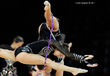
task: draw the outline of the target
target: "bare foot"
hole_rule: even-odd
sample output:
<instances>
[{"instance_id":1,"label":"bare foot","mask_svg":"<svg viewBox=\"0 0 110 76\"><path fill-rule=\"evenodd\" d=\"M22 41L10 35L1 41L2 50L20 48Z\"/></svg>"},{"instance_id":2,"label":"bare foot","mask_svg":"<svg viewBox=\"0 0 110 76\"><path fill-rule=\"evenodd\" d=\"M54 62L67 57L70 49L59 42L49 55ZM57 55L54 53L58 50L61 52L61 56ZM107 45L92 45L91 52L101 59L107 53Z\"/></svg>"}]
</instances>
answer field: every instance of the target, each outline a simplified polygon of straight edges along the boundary
<instances>
[{"instance_id":1,"label":"bare foot","mask_svg":"<svg viewBox=\"0 0 110 76\"><path fill-rule=\"evenodd\" d=\"M87 73L89 71L84 69L83 69L79 69L79 68L75 70L71 73L76 76L77 75L81 73Z\"/></svg>"},{"instance_id":2,"label":"bare foot","mask_svg":"<svg viewBox=\"0 0 110 76\"><path fill-rule=\"evenodd\" d=\"M97 67L99 65L96 63L94 64L87 64L88 67Z\"/></svg>"},{"instance_id":3,"label":"bare foot","mask_svg":"<svg viewBox=\"0 0 110 76\"><path fill-rule=\"evenodd\" d=\"M46 6L50 6L50 3L47 1L45 1L44 4Z\"/></svg>"},{"instance_id":4,"label":"bare foot","mask_svg":"<svg viewBox=\"0 0 110 76\"><path fill-rule=\"evenodd\" d=\"M49 2L47 1L45 1L44 4L45 5L44 9L45 11L49 10L51 6Z\"/></svg>"},{"instance_id":5,"label":"bare foot","mask_svg":"<svg viewBox=\"0 0 110 76\"><path fill-rule=\"evenodd\" d=\"M88 60L93 58L95 56L91 55L84 55L87 56L84 60Z\"/></svg>"}]
</instances>

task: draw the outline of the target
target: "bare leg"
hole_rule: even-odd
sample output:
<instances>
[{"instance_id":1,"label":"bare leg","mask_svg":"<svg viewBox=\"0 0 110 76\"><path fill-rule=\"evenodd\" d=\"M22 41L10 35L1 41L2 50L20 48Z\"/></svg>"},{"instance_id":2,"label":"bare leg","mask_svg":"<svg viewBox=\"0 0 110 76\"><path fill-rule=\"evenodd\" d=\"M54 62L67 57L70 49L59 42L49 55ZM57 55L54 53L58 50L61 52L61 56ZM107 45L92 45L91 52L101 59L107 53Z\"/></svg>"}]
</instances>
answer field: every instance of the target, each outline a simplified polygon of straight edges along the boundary
<instances>
[{"instance_id":1,"label":"bare leg","mask_svg":"<svg viewBox=\"0 0 110 76\"><path fill-rule=\"evenodd\" d=\"M96 63L92 64L87 64L87 67L97 67L99 65ZM91 55L84 55L87 56L84 60L89 60L93 58L95 56Z\"/></svg>"},{"instance_id":2,"label":"bare leg","mask_svg":"<svg viewBox=\"0 0 110 76\"><path fill-rule=\"evenodd\" d=\"M37 65L43 65L45 60L45 58L39 55L34 54L30 54L23 52L19 54L18 54L16 58L16 61L18 61L24 64L28 64ZM46 62L47 66L51 67L56 70L60 70L70 72L74 75L77 75L79 73L84 73L89 72L87 70L76 68L66 66L62 64L56 63L55 62L50 60L51 59L47 59L47 64Z\"/></svg>"},{"instance_id":3,"label":"bare leg","mask_svg":"<svg viewBox=\"0 0 110 76\"><path fill-rule=\"evenodd\" d=\"M65 71L59 70L56 71L56 76L63 76L63 72ZM62 64L64 65L64 60L62 63L59 64Z\"/></svg>"},{"instance_id":4,"label":"bare leg","mask_svg":"<svg viewBox=\"0 0 110 76\"><path fill-rule=\"evenodd\" d=\"M13 61L15 61L15 59L14 52L12 51L10 51L6 49L0 49L0 57L7 59L9 59Z\"/></svg>"},{"instance_id":5,"label":"bare leg","mask_svg":"<svg viewBox=\"0 0 110 76\"><path fill-rule=\"evenodd\" d=\"M31 54L24 52L22 52L16 56L16 61L18 61L24 64L28 64L37 65L44 65L45 58L37 54Z\"/></svg>"},{"instance_id":6,"label":"bare leg","mask_svg":"<svg viewBox=\"0 0 110 76\"><path fill-rule=\"evenodd\" d=\"M44 2L45 8L44 6L45 13L44 11L44 16L46 20L47 28L50 29L52 28L52 17L51 6L49 2L47 1ZM55 32L59 30L59 23L57 18L53 16L53 32ZM40 33L40 29L42 25L42 24L39 26L38 33Z\"/></svg>"},{"instance_id":7,"label":"bare leg","mask_svg":"<svg viewBox=\"0 0 110 76\"><path fill-rule=\"evenodd\" d=\"M47 26L51 28L52 26L52 17L51 6L49 2L47 1L44 2L45 8L44 6L45 13L44 14L46 21L46 23L49 25ZM54 21L53 28L53 32L58 30L59 28L59 23L57 18L55 17L53 17Z\"/></svg>"}]
</instances>

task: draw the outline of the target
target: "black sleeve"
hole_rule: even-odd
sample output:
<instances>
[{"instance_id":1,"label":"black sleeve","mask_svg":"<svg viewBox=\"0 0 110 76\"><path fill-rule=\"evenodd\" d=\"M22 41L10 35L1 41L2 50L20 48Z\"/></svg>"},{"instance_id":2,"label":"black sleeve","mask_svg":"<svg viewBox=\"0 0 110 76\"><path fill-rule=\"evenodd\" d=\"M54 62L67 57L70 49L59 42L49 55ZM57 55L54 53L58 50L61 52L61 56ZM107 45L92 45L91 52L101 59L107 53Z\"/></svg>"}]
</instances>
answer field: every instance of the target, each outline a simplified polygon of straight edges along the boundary
<instances>
[{"instance_id":1,"label":"black sleeve","mask_svg":"<svg viewBox=\"0 0 110 76\"><path fill-rule=\"evenodd\" d=\"M42 23L40 30L40 32L38 40L48 40L50 37L50 31L47 27L46 23ZM60 28L58 31L54 32L51 33L53 34L52 36L53 40L54 38L58 41L61 41L61 37ZM54 37L53 38L53 36L54 36Z\"/></svg>"},{"instance_id":2,"label":"black sleeve","mask_svg":"<svg viewBox=\"0 0 110 76\"><path fill-rule=\"evenodd\" d=\"M47 28L46 23L42 23L40 30L40 32L38 40L49 39L50 33L49 29Z\"/></svg>"},{"instance_id":3,"label":"black sleeve","mask_svg":"<svg viewBox=\"0 0 110 76\"><path fill-rule=\"evenodd\" d=\"M85 58L85 56L79 55L74 53L70 53L68 50L68 46L63 44L62 46L58 41L54 40L53 41L52 39L50 44L54 46L56 48L67 57L72 58L70 59L75 60L81 63L83 63L88 64L89 62L84 60Z\"/></svg>"}]
</instances>

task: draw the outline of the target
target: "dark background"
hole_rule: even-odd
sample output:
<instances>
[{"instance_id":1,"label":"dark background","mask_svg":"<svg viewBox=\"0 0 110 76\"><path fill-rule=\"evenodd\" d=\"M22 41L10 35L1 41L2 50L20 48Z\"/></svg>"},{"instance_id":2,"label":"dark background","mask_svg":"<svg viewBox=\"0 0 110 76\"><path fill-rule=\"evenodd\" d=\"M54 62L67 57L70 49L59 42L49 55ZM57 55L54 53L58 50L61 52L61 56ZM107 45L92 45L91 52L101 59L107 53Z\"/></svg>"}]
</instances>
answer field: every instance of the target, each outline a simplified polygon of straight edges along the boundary
<instances>
[{"instance_id":1,"label":"dark background","mask_svg":"<svg viewBox=\"0 0 110 76\"><path fill-rule=\"evenodd\" d=\"M90 68L84 67L80 64L75 63L70 60L66 59L65 62L66 65L72 66L89 69L89 73L80 75L83 76L83 75L92 76L97 76L101 75L104 76L108 76L110 68L109 70L108 66L110 62L109 63L110 56L109 58L110 42L110 35L109 22L110 24L109 17L110 10L109 7L109 3L101 1L97 2L95 1L97 0L61 0L63 1L55 0L49 0L52 6L52 9L53 15L59 18L61 32L65 33L66 35L66 42L73 42L72 52L75 52L79 54L93 54L95 57L95 61L97 61L99 65L99 67L95 68ZM25 43L24 45L30 42L37 40L38 35L37 32L38 26L43 22L45 22L44 15L44 7L43 2L46 0L41 0L21 1L18 0L14 1L4 1L0 2L0 8L1 6L0 13L0 44L11 44L12 40L15 36L20 35L23 37L24 37ZM76 2L96 2L93 4L76 4ZM66 72L64 76L72 76L71 74Z\"/></svg>"}]
</instances>

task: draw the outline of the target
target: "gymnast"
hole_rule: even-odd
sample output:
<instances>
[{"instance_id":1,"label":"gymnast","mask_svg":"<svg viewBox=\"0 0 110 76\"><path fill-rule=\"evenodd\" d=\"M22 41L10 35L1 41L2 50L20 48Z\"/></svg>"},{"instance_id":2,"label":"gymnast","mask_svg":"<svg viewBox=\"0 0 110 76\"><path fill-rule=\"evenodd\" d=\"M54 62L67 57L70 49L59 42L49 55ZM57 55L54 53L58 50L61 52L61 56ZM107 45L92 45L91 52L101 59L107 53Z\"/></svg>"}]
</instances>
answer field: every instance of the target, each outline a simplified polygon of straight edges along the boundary
<instances>
[{"instance_id":1,"label":"gymnast","mask_svg":"<svg viewBox=\"0 0 110 76\"><path fill-rule=\"evenodd\" d=\"M32 43L25 45L27 46L17 48L15 51L15 53L14 52L12 51L7 50L3 49L0 49L0 57L7 58L5 59L10 59L14 61L18 61L24 64L37 65L44 65L45 57L42 56L45 56L45 51L47 47L48 43L49 42L43 41L35 41L37 42L32 42ZM74 75L77 75L79 73L84 73L89 72L87 70L83 69L75 68L66 66L55 62L49 59L47 59L46 65L56 70L60 70L70 72ZM54 49L51 44L49 48L49 53L50 53L55 50L56 50L58 49ZM42 53L41 51L42 49ZM15 55L14 57L14 53ZM16 60L15 58L16 56ZM43 44L45 45L42 45ZM42 46L39 46L40 45ZM58 66L60 67L57 67Z\"/></svg>"},{"instance_id":2,"label":"gymnast","mask_svg":"<svg viewBox=\"0 0 110 76\"><path fill-rule=\"evenodd\" d=\"M38 30L39 36L38 40L48 40L50 35L50 30L52 26L48 26L51 25L52 25L52 16L50 3L47 1L44 2L45 8L44 9L45 11L44 16L46 20L46 23L43 23L40 25ZM59 23L56 17L53 17L54 23L53 27L54 25L53 30L53 36L52 34L53 38L54 39L55 39L60 43L64 43L64 41L65 35L60 33L59 27ZM86 59L84 60L91 59L93 58L93 55L84 55L89 57L84 58ZM96 65L95 64L91 65L89 63L88 67L96 67ZM77 60L78 57L77 56L81 57L83 56L79 55L75 54L74 57L75 55ZM41 67L43 68L44 67L40 65L39 67L39 65L37 66L38 68ZM35 71L32 72L37 73ZM80 59L81 59L81 58L80 57Z\"/></svg>"},{"instance_id":3,"label":"gymnast","mask_svg":"<svg viewBox=\"0 0 110 76\"><path fill-rule=\"evenodd\" d=\"M52 38L53 40L51 42L53 41L53 45L55 45L58 49L59 47L60 52L67 56L68 57L73 58L71 59L76 60L80 62L85 63L86 66L91 67L96 67L99 65L97 64L91 64L88 62L84 60L88 60L89 58L89 60L93 58L95 56L91 55L86 55L84 56L76 54L75 53L71 54L67 51L68 49L68 44L63 42L65 41L65 34L62 34L60 31L59 26L59 22L57 18L52 15L51 8L51 4L47 1L45 1L44 4L45 5L44 9L45 11L44 16L46 20L46 23L41 23L41 24L38 29L39 36L38 40L48 40L50 36L50 31L52 30L50 30L52 27L52 19L53 21L53 27ZM63 49L65 48L60 45L63 45L67 48Z\"/></svg>"},{"instance_id":4,"label":"gymnast","mask_svg":"<svg viewBox=\"0 0 110 76\"><path fill-rule=\"evenodd\" d=\"M25 47L19 47L19 48L15 50L15 53L11 52L10 54L8 53L9 54L8 57L6 55L8 50L5 51L6 54L2 54L5 52L2 51L3 49L0 50L1 54L1 57L7 58L11 58L10 59L18 61L25 64L38 65L43 65L45 60L46 59L42 56L45 56L46 49L48 44L48 41L44 40L40 40L42 41L36 41L26 45ZM66 65L62 65L58 63L56 63L53 61L49 59L47 59L47 61L46 65L53 68L53 69L57 70L61 70L65 71L70 72L74 75L77 75L79 73L86 73L87 71L87 70L75 68L64 66ZM59 49L59 47L56 47L54 43L59 43L55 41L52 41L51 45L50 43L49 51L48 55L54 51L57 50L61 52L63 52L64 55L68 57L70 56L66 55L62 49ZM16 60L13 55L15 54ZM68 47L68 45L66 49L67 51ZM71 55L73 55L72 53ZM60 67L57 67L58 66Z\"/></svg>"},{"instance_id":5,"label":"gymnast","mask_svg":"<svg viewBox=\"0 0 110 76\"><path fill-rule=\"evenodd\" d=\"M0 67L2 69L1 76L9 76L9 72L13 72L11 73L15 76L17 76L17 69L15 68L16 66L14 64L15 62L9 59L3 59L5 60L2 59L3 62L7 62L5 63L1 63L0 65L2 65L2 67ZM12 51L23 45L24 41L22 37L20 36L16 36L13 40L12 44L10 45L6 45L4 44L0 45L0 48L3 49L7 49L11 51L12 49Z\"/></svg>"},{"instance_id":6,"label":"gymnast","mask_svg":"<svg viewBox=\"0 0 110 76\"><path fill-rule=\"evenodd\" d=\"M46 76L51 76L51 75L50 71L51 73L52 69L53 68L46 66L46 69L44 71L44 65L38 65L36 66L32 66L31 68L31 72L32 76L35 76L41 74L39 75ZM59 64L64 64L65 55L64 55L60 52L56 50L54 53L54 56L56 56L56 58L54 58L56 62L61 63ZM56 70L56 74L54 75L59 76L63 76L63 71L61 70ZM69 48L69 52L72 45L72 43L70 43L68 45L69 47L68 50ZM52 75L53 76L53 73Z\"/></svg>"},{"instance_id":7,"label":"gymnast","mask_svg":"<svg viewBox=\"0 0 110 76\"><path fill-rule=\"evenodd\" d=\"M43 76L63 76L63 71L61 70L56 70L56 74L54 75L55 74L51 73L52 69L53 68L46 66L44 70L44 66L40 65L38 66L34 66L31 68L31 72L32 76L40 76L38 75ZM58 56L58 60L55 62L61 63L59 64L64 64L64 60L65 56L58 51L55 51L54 54L57 58Z\"/></svg>"}]
</instances>

